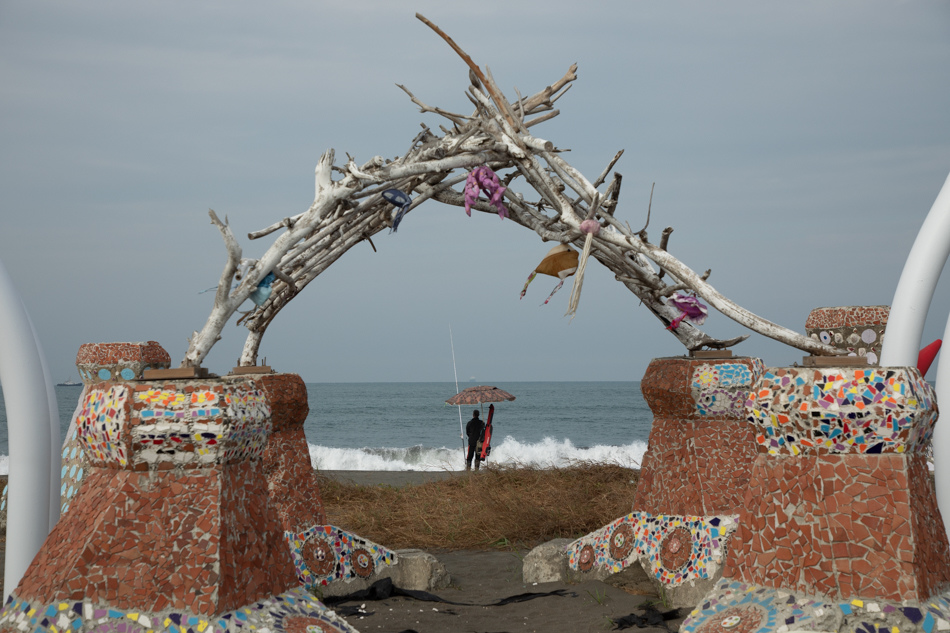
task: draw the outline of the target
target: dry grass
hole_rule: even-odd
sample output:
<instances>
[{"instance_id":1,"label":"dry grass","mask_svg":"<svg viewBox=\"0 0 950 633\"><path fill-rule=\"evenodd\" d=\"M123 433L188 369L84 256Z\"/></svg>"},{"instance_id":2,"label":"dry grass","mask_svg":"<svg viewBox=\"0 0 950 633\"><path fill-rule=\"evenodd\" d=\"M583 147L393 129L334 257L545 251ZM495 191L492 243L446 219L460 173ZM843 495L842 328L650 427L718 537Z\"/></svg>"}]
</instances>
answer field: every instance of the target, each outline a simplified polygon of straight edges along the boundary
<instances>
[{"instance_id":1,"label":"dry grass","mask_svg":"<svg viewBox=\"0 0 950 633\"><path fill-rule=\"evenodd\" d=\"M570 467L550 469L483 467L478 473L406 487L349 485L320 477L320 489L329 522L391 548L449 549L515 549L531 547L554 538L578 538L630 512L638 471L614 465L583 464Z\"/></svg>"}]
</instances>

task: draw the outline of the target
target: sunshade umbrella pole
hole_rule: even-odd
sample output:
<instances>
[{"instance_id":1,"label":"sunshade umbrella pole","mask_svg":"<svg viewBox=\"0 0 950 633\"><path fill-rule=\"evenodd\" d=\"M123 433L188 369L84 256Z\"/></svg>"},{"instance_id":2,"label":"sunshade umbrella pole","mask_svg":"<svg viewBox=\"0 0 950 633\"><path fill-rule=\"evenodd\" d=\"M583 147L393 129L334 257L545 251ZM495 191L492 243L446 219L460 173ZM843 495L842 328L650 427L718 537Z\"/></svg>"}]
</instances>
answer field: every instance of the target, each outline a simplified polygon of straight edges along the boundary
<instances>
[{"instance_id":1,"label":"sunshade umbrella pole","mask_svg":"<svg viewBox=\"0 0 950 633\"><path fill-rule=\"evenodd\" d=\"M460 428L460 436L463 456L463 460L467 457L464 433L461 410L461 404L458 404L458 409ZM452 353L453 365L457 395L459 392L457 374L457 370L454 353L454 340L452 334L452 330L450 325L450 341Z\"/></svg>"}]
</instances>

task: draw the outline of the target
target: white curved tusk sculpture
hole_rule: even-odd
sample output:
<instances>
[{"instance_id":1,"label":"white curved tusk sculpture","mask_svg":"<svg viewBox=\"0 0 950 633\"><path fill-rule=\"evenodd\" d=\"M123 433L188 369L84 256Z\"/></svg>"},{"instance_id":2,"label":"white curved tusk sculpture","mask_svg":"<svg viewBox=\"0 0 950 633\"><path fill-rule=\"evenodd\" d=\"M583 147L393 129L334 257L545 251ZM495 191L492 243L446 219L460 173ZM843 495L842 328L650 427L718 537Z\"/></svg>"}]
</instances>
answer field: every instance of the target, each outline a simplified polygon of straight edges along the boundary
<instances>
[{"instance_id":1,"label":"white curved tusk sculpture","mask_svg":"<svg viewBox=\"0 0 950 633\"><path fill-rule=\"evenodd\" d=\"M53 447L52 426L56 426L55 437L59 436L58 414L52 415L56 408L55 398L51 396L52 385L28 315L17 291L4 266L0 261L0 382L3 386L9 439L9 465L7 542L4 577L4 600L13 591L47 536L55 519L50 512L54 487L58 507L59 463L54 464L52 457L59 454L59 446Z\"/></svg>"},{"instance_id":2,"label":"white curved tusk sculpture","mask_svg":"<svg viewBox=\"0 0 950 633\"><path fill-rule=\"evenodd\" d=\"M884 366L916 366L925 321L939 277L950 255L950 176L948 176L922 226L909 254L894 296L883 343L880 364ZM950 429L946 428L950 421L949 415L945 424L936 423L933 440L936 498L946 529L950 516ZM938 407L946 406L950 411L950 353L944 351L939 357L937 366L936 391ZM950 341L950 319L943 340Z\"/></svg>"}]
</instances>

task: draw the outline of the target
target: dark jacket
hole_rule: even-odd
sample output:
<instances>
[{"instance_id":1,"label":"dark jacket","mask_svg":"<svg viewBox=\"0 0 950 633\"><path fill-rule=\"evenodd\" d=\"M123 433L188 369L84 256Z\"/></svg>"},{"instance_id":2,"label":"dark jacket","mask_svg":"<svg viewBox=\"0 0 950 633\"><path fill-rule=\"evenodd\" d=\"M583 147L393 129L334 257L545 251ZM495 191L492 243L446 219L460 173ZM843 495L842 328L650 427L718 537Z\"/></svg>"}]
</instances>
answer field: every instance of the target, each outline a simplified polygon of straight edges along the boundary
<instances>
[{"instance_id":1,"label":"dark jacket","mask_svg":"<svg viewBox=\"0 0 950 633\"><path fill-rule=\"evenodd\" d=\"M474 417L466 424L466 433L469 445L475 445L481 440L485 427L485 423L480 418Z\"/></svg>"}]
</instances>

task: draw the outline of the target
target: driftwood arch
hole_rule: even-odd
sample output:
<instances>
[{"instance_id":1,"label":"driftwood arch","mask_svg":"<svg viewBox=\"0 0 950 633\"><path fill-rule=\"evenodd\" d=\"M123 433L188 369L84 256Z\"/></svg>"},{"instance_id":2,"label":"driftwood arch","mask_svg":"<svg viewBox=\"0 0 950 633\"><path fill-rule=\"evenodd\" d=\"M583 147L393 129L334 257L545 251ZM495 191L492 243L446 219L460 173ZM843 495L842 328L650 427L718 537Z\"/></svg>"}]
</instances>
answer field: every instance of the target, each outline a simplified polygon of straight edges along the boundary
<instances>
[{"instance_id":1,"label":"driftwood arch","mask_svg":"<svg viewBox=\"0 0 950 633\"><path fill-rule=\"evenodd\" d=\"M590 255L614 273L616 279L634 293L688 350L727 348L745 339L748 334L726 340L714 339L687 320L679 321L682 312L667 300L677 292L690 291L739 325L814 355L834 355L842 352L756 315L729 300L708 283L709 270L700 276L666 250L672 228L664 228L658 245L649 241L646 227L638 231L616 218L623 176L612 171L624 150L619 150L593 182L569 164L553 142L534 135L532 128L560 114L555 105L577 79L575 63L560 79L531 96L508 100L497 86L487 66L484 72L449 36L419 13L415 16L437 33L467 63L471 83L466 93L475 110L466 116L427 105L405 87L399 86L423 113L434 113L446 119L437 131L423 125L403 157L390 160L377 156L359 166L350 155L346 163L337 167L332 148L322 155L315 169L315 197L310 209L247 235L251 241L281 232L260 259L246 259L229 225L210 210L210 218L222 234L228 254L211 313L202 329L193 333L181 367L199 367L228 322L270 273L274 275L269 297L239 319L249 331L239 363L242 367L256 364L261 338L277 314L294 296L351 248L393 225L394 219L430 200L457 206L467 205L463 188L471 170L485 166L497 174L503 187L503 209L482 197L470 203L471 209L492 214L506 213L512 222L535 231L542 239L589 249ZM416 197L399 210L382 195L392 188ZM579 295L581 276L579 271L574 292Z\"/></svg>"}]
</instances>

